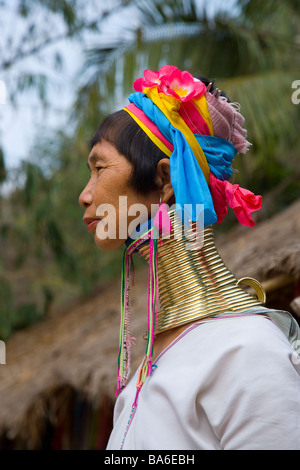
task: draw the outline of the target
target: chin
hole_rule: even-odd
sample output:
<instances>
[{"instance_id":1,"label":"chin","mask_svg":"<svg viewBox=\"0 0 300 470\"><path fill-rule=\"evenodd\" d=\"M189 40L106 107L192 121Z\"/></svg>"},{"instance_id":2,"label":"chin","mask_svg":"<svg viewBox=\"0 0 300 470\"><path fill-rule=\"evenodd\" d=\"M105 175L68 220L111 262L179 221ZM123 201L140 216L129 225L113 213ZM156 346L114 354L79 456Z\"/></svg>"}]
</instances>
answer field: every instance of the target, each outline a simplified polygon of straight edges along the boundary
<instances>
[{"instance_id":1,"label":"chin","mask_svg":"<svg viewBox=\"0 0 300 470\"><path fill-rule=\"evenodd\" d=\"M101 239L97 237L97 235L94 236L96 237L94 237L96 245L101 249L105 251L110 251L115 250L119 248L123 245L124 245L125 240L115 239L108 239L110 238L105 239Z\"/></svg>"}]
</instances>

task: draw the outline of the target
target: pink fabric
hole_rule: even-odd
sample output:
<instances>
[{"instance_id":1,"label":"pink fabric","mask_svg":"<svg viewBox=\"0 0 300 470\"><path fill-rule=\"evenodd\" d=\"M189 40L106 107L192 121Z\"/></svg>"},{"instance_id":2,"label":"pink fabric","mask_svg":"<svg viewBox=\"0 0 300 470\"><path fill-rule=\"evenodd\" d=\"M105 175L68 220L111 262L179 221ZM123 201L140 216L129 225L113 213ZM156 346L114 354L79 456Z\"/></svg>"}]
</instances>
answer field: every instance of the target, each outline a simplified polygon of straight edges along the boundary
<instances>
[{"instance_id":1,"label":"pink fabric","mask_svg":"<svg viewBox=\"0 0 300 470\"><path fill-rule=\"evenodd\" d=\"M147 117L145 113L134 104L130 103L129 105L125 107L127 109L133 114L142 122L143 122L148 129L168 148L172 153L174 149L174 148L172 144L167 140L159 130L155 124Z\"/></svg>"},{"instance_id":2,"label":"pink fabric","mask_svg":"<svg viewBox=\"0 0 300 470\"><path fill-rule=\"evenodd\" d=\"M217 217L217 222L220 223L222 222L228 211L228 202L225 195L225 188L223 182L219 180L210 172L210 190L215 210Z\"/></svg>"},{"instance_id":3,"label":"pink fabric","mask_svg":"<svg viewBox=\"0 0 300 470\"><path fill-rule=\"evenodd\" d=\"M183 102L180 108L179 113L182 119L183 119L194 134L210 135L209 127L204 119L192 101Z\"/></svg>"},{"instance_id":4,"label":"pink fabric","mask_svg":"<svg viewBox=\"0 0 300 470\"><path fill-rule=\"evenodd\" d=\"M227 213L228 205L233 209L238 220L242 225L249 226L254 226L255 224L250 214L254 211L259 210L262 204L262 198L260 195L256 196L251 192L246 189L242 188L237 184L232 184L226 180L222 181L218 179L210 172L210 189L217 217L217 222L220 223Z\"/></svg>"}]
</instances>

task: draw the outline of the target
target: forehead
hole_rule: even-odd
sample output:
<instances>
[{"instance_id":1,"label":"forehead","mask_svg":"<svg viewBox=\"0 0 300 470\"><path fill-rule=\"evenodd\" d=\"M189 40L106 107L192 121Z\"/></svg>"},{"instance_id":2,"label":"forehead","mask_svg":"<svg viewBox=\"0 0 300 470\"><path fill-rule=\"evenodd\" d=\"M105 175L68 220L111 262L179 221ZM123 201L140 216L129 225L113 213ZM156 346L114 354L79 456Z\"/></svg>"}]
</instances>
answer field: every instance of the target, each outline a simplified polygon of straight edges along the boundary
<instances>
[{"instance_id":1,"label":"forehead","mask_svg":"<svg viewBox=\"0 0 300 470\"><path fill-rule=\"evenodd\" d=\"M93 163L100 160L103 161L108 161L117 157L121 155L119 153L113 145L106 141L102 141L100 142L95 144L91 150L91 151L88 158L89 163Z\"/></svg>"}]
</instances>

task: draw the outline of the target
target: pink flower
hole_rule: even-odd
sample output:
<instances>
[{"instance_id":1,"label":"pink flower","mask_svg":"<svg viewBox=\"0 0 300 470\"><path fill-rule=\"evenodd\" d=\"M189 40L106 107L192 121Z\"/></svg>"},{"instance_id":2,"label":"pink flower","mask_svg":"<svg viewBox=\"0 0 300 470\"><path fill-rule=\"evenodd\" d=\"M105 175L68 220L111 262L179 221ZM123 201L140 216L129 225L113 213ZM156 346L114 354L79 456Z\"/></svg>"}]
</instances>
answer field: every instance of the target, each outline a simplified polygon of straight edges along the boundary
<instances>
[{"instance_id":1,"label":"pink flower","mask_svg":"<svg viewBox=\"0 0 300 470\"><path fill-rule=\"evenodd\" d=\"M133 87L136 91L143 92L144 88L149 87L157 87L159 91L169 96L173 96L182 101L188 101L204 94L206 89L204 83L195 79L188 71L180 71L176 66L165 65L157 71L145 70L144 73L144 78L140 78L134 81Z\"/></svg>"},{"instance_id":2,"label":"pink flower","mask_svg":"<svg viewBox=\"0 0 300 470\"><path fill-rule=\"evenodd\" d=\"M189 72L185 71L181 72L178 68L171 73L171 74L167 76L165 75L161 77L161 89L166 95L173 96L182 101L182 102L189 101L194 98L198 97L204 94L206 90L206 88L203 82L194 79L194 78Z\"/></svg>"},{"instance_id":3,"label":"pink flower","mask_svg":"<svg viewBox=\"0 0 300 470\"><path fill-rule=\"evenodd\" d=\"M255 224L250 214L252 212L260 209L262 204L262 198L260 195L256 196L251 192L246 189L242 188L237 184L232 185L229 181L219 181L211 172L210 174L210 189L217 217L217 222L220 223L227 214L228 205L233 209L238 220L242 225L249 226L254 226Z\"/></svg>"},{"instance_id":4,"label":"pink flower","mask_svg":"<svg viewBox=\"0 0 300 470\"><path fill-rule=\"evenodd\" d=\"M140 78L136 79L133 83L133 88L136 90L134 91L143 92L143 89L147 87L151 87L160 85L159 73L157 71L153 71L145 69L144 73L144 77L146 78Z\"/></svg>"},{"instance_id":5,"label":"pink flower","mask_svg":"<svg viewBox=\"0 0 300 470\"><path fill-rule=\"evenodd\" d=\"M176 66L165 65L158 70L160 71L154 71L146 69L144 72L144 78L140 78L135 80L133 83L133 87L136 91L141 92L143 92L143 89L147 87L152 87L157 86L159 87L161 82L161 78L165 75L170 75L175 69L178 70Z\"/></svg>"}]
</instances>

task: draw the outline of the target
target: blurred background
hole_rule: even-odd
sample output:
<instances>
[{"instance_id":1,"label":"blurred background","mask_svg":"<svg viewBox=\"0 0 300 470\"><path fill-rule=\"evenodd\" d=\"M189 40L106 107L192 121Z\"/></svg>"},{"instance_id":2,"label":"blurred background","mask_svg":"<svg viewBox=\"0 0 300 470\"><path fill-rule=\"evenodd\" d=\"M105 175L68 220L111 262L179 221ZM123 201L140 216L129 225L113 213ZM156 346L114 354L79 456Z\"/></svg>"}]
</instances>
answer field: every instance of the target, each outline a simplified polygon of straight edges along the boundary
<instances>
[{"instance_id":1,"label":"blurred background","mask_svg":"<svg viewBox=\"0 0 300 470\"><path fill-rule=\"evenodd\" d=\"M270 290L270 306L290 309L297 319L299 313L300 244L299 235L300 161L299 156L300 132L300 0L230 0L226 1L174 0L0 0L0 339L6 344L6 364L0 364L0 448L59 449L104 448L110 430L114 396L111 392L110 373L115 379L117 345L119 285L121 252L99 252L82 221L83 211L78 204L78 197L90 176L86 164L89 151L89 141L104 116L127 104L133 80L142 76L145 68L156 70L165 63L190 71L194 76L207 76L235 102L240 103L252 147L246 155L237 157L235 182L264 197L263 209L255 216L257 231L250 235L237 226L231 214L216 230L217 238L231 266L252 271ZM230 245L233 233L239 240L244 259ZM106 344L101 335L105 329Z\"/></svg>"}]
</instances>

